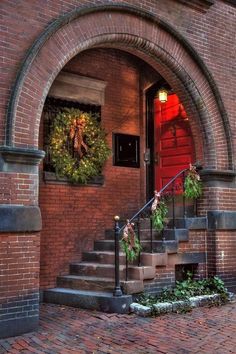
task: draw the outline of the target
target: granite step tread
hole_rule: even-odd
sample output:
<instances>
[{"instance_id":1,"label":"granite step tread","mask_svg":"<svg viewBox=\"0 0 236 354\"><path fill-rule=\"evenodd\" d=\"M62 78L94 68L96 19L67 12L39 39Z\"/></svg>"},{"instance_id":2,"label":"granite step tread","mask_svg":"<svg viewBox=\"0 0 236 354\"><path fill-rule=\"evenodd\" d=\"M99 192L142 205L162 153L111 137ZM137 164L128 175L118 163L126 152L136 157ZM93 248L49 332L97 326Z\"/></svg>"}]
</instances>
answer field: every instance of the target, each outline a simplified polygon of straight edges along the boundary
<instances>
[{"instance_id":1,"label":"granite step tread","mask_svg":"<svg viewBox=\"0 0 236 354\"><path fill-rule=\"evenodd\" d=\"M90 276L103 277L110 278L115 276L115 264L107 264L91 263L81 262L77 263L70 264L70 275L77 275ZM154 278L155 274L155 268L149 265L141 266L136 266L132 264L128 266L128 271L131 279L136 280L140 280ZM124 281L126 274L126 266L121 264L119 268L120 279Z\"/></svg>"},{"instance_id":2,"label":"granite step tread","mask_svg":"<svg viewBox=\"0 0 236 354\"><path fill-rule=\"evenodd\" d=\"M101 291L105 292L109 291L113 291L115 286L114 278L109 278L90 276L66 275L57 277L57 287L62 288L91 291ZM124 292L127 294L131 294L131 293L143 291L143 280L133 279L135 280L130 280L126 281L121 279L121 284L124 288Z\"/></svg>"},{"instance_id":3,"label":"granite step tread","mask_svg":"<svg viewBox=\"0 0 236 354\"><path fill-rule=\"evenodd\" d=\"M70 289L66 288L58 287L57 288L47 289L47 291L51 291L59 293L66 293L70 294L71 293L75 294L90 295L108 296L111 297L113 296L113 292L111 291L98 291L86 290Z\"/></svg>"},{"instance_id":4,"label":"granite step tread","mask_svg":"<svg viewBox=\"0 0 236 354\"><path fill-rule=\"evenodd\" d=\"M89 276L75 275L71 275L72 274L68 275L63 275L58 277L58 279L74 280L78 280L93 281L99 281L110 282L114 282L114 279L112 278L103 277Z\"/></svg>"},{"instance_id":5,"label":"granite step tread","mask_svg":"<svg viewBox=\"0 0 236 354\"><path fill-rule=\"evenodd\" d=\"M73 262L69 264L74 265L79 265L91 267L109 268L115 268L115 265L113 264L103 264L95 262L87 262L83 261L81 262ZM129 268L138 268L142 267L143 268L147 268L151 266L142 265L140 266L129 264ZM120 269L124 269L127 267L124 265L120 265Z\"/></svg>"},{"instance_id":6,"label":"granite step tread","mask_svg":"<svg viewBox=\"0 0 236 354\"><path fill-rule=\"evenodd\" d=\"M97 291L85 290L69 289L59 287L51 289L44 290L44 302L54 303L58 304L87 309L100 311L110 313L129 313L129 307L132 302L132 295L124 295L117 297L113 297L113 291Z\"/></svg>"}]
</instances>

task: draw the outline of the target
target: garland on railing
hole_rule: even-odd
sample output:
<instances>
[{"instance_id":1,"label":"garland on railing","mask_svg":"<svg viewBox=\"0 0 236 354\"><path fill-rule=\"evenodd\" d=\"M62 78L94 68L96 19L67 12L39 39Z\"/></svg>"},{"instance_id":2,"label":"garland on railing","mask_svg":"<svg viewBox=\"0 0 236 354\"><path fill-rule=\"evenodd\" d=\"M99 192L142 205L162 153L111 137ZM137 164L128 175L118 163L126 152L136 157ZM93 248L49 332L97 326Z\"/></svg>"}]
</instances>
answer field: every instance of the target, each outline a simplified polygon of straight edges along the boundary
<instances>
[{"instance_id":1,"label":"garland on railing","mask_svg":"<svg viewBox=\"0 0 236 354\"><path fill-rule=\"evenodd\" d=\"M184 182L184 193L185 197L191 199L195 199L199 198L202 194L202 183L200 179L200 177L196 170L196 167L191 164L190 163L189 171L188 169L187 175Z\"/></svg>"},{"instance_id":2,"label":"garland on railing","mask_svg":"<svg viewBox=\"0 0 236 354\"><path fill-rule=\"evenodd\" d=\"M121 242L122 248L126 255L128 261L132 261L136 259L139 255L141 250L141 246L140 242L136 236L134 229L134 225L128 219L123 231L123 236ZM164 199L159 192L155 191L154 200L151 206L151 216L154 228L159 232L163 230L165 226L168 209ZM199 175L196 170L196 167L190 164L189 170L187 171L187 175L184 182L184 193L185 197L193 199L200 197L202 193L202 183Z\"/></svg>"},{"instance_id":3,"label":"garland on railing","mask_svg":"<svg viewBox=\"0 0 236 354\"><path fill-rule=\"evenodd\" d=\"M159 193L156 191L155 190L154 201L151 207L152 215L153 216L151 216L154 228L159 232L163 230L165 225L165 220L168 210L167 206L164 201L161 197L160 193Z\"/></svg>"},{"instance_id":4,"label":"garland on railing","mask_svg":"<svg viewBox=\"0 0 236 354\"><path fill-rule=\"evenodd\" d=\"M195 199L199 198L202 194L202 183L199 175L196 170L196 167L190 164L189 169L185 178L184 185L184 193L185 197L191 199ZM167 206L163 198L161 198L161 194L156 191L154 193L154 201L151 207L152 216L151 216L154 228L159 232L163 230L165 226L166 217L168 212Z\"/></svg>"},{"instance_id":5,"label":"garland on railing","mask_svg":"<svg viewBox=\"0 0 236 354\"><path fill-rule=\"evenodd\" d=\"M131 261L136 260L142 248L140 243L135 233L134 228L134 224L129 222L129 220L127 220L127 223L123 231L123 236L121 240L121 242L122 248L126 255L128 261Z\"/></svg>"}]
</instances>

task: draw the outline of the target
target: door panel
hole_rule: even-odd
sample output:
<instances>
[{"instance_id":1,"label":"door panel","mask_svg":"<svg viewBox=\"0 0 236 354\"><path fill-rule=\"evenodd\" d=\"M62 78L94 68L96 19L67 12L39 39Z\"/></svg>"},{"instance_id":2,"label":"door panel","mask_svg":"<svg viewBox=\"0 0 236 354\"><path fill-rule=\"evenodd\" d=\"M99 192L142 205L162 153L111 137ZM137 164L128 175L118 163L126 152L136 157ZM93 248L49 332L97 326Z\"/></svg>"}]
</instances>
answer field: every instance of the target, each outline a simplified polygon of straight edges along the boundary
<instances>
[{"instance_id":1,"label":"door panel","mask_svg":"<svg viewBox=\"0 0 236 354\"><path fill-rule=\"evenodd\" d=\"M193 141L188 119L183 107L179 101L177 94L168 95L168 100L166 103L162 103L157 99L154 100L155 143L155 189L159 190L175 176L179 172L183 169L189 166L190 163L193 163L194 155Z\"/></svg>"}]
</instances>

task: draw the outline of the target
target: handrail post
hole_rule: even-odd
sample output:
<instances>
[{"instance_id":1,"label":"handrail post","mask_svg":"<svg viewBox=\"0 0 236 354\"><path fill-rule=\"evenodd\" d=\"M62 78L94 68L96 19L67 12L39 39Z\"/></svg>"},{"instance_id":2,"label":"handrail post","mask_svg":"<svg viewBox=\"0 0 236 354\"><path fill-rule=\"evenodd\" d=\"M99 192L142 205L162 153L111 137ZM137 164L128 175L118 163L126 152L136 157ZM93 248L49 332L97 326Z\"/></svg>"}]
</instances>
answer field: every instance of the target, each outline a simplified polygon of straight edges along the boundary
<instances>
[{"instance_id":1,"label":"handrail post","mask_svg":"<svg viewBox=\"0 0 236 354\"><path fill-rule=\"evenodd\" d=\"M186 227L186 205L185 190L185 177L186 175L184 170L183 172L182 180L183 186L183 213L184 223L184 227Z\"/></svg>"},{"instance_id":2,"label":"handrail post","mask_svg":"<svg viewBox=\"0 0 236 354\"><path fill-rule=\"evenodd\" d=\"M175 179L172 184L172 211L173 225L173 229L175 229Z\"/></svg>"},{"instance_id":3,"label":"handrail post","mask_svg":"<svg viewBox=\"0 0 236 354\"><path fill-rule=\"evenodd\" d=\"M140 244L140 215L138 217L137 226L137 230L138 240ZM140 268L141 264L141 251L139 251L138 260L138 265Z\"/></svg>"},{"instance_id":4,"label":"handrail post","mask_svg":"<svg viewBox=\"0 0 236 354\"><path fill-rule=\"evenodd\" d=\"M150 217L150 241L151 253L153 253L153 226L152 217Z\"/></svg>"},{"instance_id":5,"label":"handrail post","mask_svg":"<svg viewBox=\"0 0 236 354\"><path fill-rule=\"evenodd\" d=\"M119 266L119 230L120 232L119 223L120 218L119 216L115 216L114 218L115 222L114 230L115 238L115 287L112 295L118 297L123 295L120 285L120 281Z\"/></svg>"},{"instance_id":6,"label":"handrail post","mask_svg":"<svg viewBox=\"0 0 236 354\"><path fill-rule=\"evenodd\" d=\"M126 254L125 261L126 266L125 271L125 280L128 281L128 258Z\"/></svg>"}]
</instances>

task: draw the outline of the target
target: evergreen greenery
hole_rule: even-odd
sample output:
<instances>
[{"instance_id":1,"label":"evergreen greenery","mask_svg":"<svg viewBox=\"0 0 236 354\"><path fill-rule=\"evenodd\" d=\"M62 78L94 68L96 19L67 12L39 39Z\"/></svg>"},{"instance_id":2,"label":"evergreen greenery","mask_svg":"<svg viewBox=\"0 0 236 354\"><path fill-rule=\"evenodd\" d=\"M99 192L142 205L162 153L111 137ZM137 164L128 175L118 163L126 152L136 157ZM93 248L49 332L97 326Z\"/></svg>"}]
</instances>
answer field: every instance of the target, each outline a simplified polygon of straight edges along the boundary
<instances>
[{"instance_id":1,"label":"evergreen greenery","mask_svg":"<svg viewBox=\"0 0 236 354\"><path fill-rule=\"evenodd\" d=\"M121 245L122 249L125 253L128 261L131 262L138 258L140 252L142 248L140 243L137 237L135 235L134 240L134 245L132 248L130 240L130 235L129 235L127 240L123 238L121 241Z\"/></svg>"},{"instance_id":2,"label":"evergreen greenery","mask_svg":"<svg viewBox=\"0 0 236 354\"><path fill-rule=\"evenodd\" d=\"M160 200L158 204L151 217L152 218L153 226L158 232L162 231L164 228L165 224L165 220L168 210L167 206L164 201L165 200Z\"/></svg>"},{"instance_id":3,"label":"evergreen greenery","mask_svg":"<svg viewBox=\"0 0 236 354\"><path fill-rule=\"evenodd\" d=\"M202 194L202 183L198 174L195 169L194 167L190 168L187 175L185 179L184 186L184 191L185 197L189 198L190 199L194 199L199 198Z\"/></svg>"},{"instance_id":4,"label":"evergreen greenery","mask_svg":"<svg viewBox=\"0 0 236 354\"><path fill-rule=\"evenodd\" d=\"M92 114L82 112L78 109L70 108L65 108L57 114L53 123L52 132L50 136L50 150L52 162L58 176L66 177L73 183L77 182L86 184L90 178L99 175L101 172L102 166L110 154L110 150L106 141L105 136L106 135L99 123L96 116ZM88 149L81 159L74 157L70 150L69 132L74 120L82 115L85 120L84 135Z\"/></svg>"},{"instance_id":5,"label":"evergreen greenery","mask_svg":"<svg viewBox=\"0 0 236 354\"><path fill-rule=\"evenodd\" d=\"M225 303L228 299L228 294L227 290L224 285L224 283L221 279L216 276L208 279L196 280L192 280L192 274L189 272L187 280L181 281L177 281L175 288L164 288L160 295L154 296L145 294L141 296L138 300L139 303L146 306L153 306L153 304L167 302L172 302L182 300L188 300L190 297L204 295L219 294L221 299L221 303Z\"/></svg>"}]
</instances>

